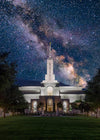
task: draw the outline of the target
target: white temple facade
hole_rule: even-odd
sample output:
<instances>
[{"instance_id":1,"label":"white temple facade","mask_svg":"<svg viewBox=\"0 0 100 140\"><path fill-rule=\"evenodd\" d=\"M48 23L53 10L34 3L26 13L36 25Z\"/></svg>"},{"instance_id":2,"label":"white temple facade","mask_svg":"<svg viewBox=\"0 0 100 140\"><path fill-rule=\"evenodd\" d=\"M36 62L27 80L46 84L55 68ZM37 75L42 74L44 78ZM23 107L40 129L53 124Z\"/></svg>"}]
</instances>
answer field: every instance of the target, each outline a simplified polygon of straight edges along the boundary
<instances>
[{"instance_id":1,"label":"white temple facade","mask_svg":"<svg viewBox=\"0 0 100 140\"><path fill-rule=\"evenodd\" d=\"M58 81L56 80L55 79L55 74L53 72L53 60L51 56L51 48L50 46L49 55L49 56L47 60L47 74L45 76L45 80L44 80L41 82L41 86L25 86L19 87L19 90L22 91L26 100L29 104L30 111L34 113L35 112L39 111L50 112L56 112L57 110L62 111L66 113L68 112L69 108L69 104L76 101L77 100L84 100L85 96L84 92L82 91L82 87L74 86L60 86Z\"/></svg>"}]
</instances>

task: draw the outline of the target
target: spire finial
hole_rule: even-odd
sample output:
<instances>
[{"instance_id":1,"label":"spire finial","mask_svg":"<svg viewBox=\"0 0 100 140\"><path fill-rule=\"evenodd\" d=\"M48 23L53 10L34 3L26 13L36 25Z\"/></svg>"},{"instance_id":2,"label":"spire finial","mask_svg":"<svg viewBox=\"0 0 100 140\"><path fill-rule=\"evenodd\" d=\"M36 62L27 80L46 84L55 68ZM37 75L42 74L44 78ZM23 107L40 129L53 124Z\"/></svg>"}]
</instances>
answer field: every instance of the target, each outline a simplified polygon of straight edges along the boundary
<instances>
[{"instance_id":1,"label":"spire finial","mask_svg":"<svg viewBox=\"0 0 100 140\"><path fill-rule=\"evenodd\" d=\"M51 58L51 41L49 44L49 58Z\"/></svg>"}]
</instances>

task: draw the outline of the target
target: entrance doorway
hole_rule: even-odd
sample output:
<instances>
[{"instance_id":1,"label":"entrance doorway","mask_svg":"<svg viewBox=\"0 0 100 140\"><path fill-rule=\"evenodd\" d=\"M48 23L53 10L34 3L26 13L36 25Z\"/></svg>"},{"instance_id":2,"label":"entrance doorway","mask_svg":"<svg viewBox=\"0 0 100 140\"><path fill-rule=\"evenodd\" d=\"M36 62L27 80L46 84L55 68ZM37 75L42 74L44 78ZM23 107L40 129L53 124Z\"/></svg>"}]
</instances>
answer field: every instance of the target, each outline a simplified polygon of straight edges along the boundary
<instances>
[{"instance_id":1,"label":"entrance doorway","mask_svg":"<svg viewBox=\"0 0 100 140\"><path fill-rule=\"evenodd\" d=\"M48 112L52 112L53 110L53 100L52 99L48 99L47 102L47 110Z\"/></svg>"},{"instance_id":2,"label":"entrance doorway","mask_svg":"<svg viewBox=\"0 0 100 140\"><path fill-rule=\"evenodd\" d=\"M48 107L48 111L51 112L52 111L52 107Z\"/></svg>"}]
</instances>

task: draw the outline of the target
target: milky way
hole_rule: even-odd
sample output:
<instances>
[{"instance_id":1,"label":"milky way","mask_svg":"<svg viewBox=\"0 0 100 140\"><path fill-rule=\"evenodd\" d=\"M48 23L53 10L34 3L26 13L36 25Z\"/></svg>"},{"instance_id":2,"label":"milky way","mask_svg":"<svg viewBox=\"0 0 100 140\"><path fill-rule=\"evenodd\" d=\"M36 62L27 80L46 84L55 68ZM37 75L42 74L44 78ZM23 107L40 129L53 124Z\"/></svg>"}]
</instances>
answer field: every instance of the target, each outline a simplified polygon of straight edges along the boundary
<instances>
[{"instance_id":1,"label":"milky way","mask_svg":"<svg viewBox=\"0 0 100 140\"><path fill-rule=\"evenodd\" d=\"M10 51L9 59L10 62L16 62L18 66L17 67L17 79L22 80L33 80L42 81L46 72L46 61L48 56L48 52L49 44L51 41L52 51L52 56L54 60L55 66L54 70L57 80L66 84L73 84L86 85L86 82L94 76L98 68L100 68L100 39L99 25L100 1L98 0L38 0L2 0L0 3L0 52Z\"/></svg>"}]
</instances>

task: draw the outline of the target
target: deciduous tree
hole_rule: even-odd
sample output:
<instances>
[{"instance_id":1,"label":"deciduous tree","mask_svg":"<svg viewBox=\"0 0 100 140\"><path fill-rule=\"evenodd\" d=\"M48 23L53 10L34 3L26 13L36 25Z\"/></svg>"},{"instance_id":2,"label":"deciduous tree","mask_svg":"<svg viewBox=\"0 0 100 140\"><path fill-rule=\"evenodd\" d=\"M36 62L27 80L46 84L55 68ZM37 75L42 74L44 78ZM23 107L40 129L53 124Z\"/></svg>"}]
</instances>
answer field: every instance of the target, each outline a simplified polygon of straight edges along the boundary
<instances>
[{"instance_id":1,"label":"deciduous tree","mask_svg":"<svg viewBox=\"0 0 100 140\"><path fill-rule=\"evenodd\" d=\"M100 69L98 69L98 71L96 75L94 76L92 80L88 82L88 84L86 92L86 101L92 103L94 110L95 108L96 117L98 113L98 109L100 108Z\"/></svg>"}]
</instances>

